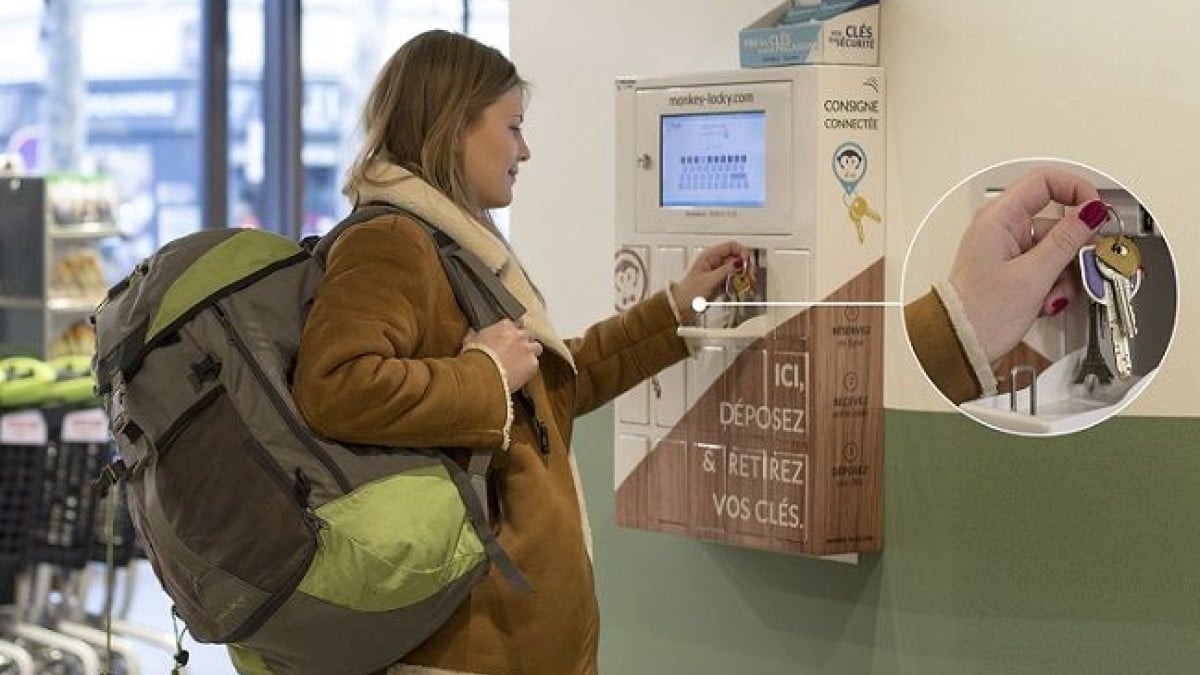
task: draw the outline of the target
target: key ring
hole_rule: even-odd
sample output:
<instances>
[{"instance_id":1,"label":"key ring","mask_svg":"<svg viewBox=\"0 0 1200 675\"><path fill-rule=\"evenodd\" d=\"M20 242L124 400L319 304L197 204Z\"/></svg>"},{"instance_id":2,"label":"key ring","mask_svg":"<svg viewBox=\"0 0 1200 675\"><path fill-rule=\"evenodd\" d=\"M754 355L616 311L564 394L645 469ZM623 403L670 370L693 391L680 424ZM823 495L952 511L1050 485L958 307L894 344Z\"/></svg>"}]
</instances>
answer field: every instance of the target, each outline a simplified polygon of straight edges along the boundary
<instances>
[{"instance_id":1,"label":"key ring","mask_svg":"<svg viewBox=\"0 0 1200 675\"><path fill-rule=\"evenodd\" d=\"M1126 237L1125 230L1125 224L1119 213L1109 204L1106 203L1106 207L1108 218L1116 221L1118 228L1118 234L1112 245L1112 250L1117 253L1123 255L1125 247L1123 242Z\"/></svg>"},{"instance_id":2,"label":"key ring","mask_svg":"<svg viewBox=\"0 0 1200 675\"><path fill-rule=\"evenodd\" d=\"M1119 238L1125 238L1125 224L1123 219L1113 206L1106 203L1106 210L1109 217L1117 222L1119 230Z\"/></svg>"}]
</instances>

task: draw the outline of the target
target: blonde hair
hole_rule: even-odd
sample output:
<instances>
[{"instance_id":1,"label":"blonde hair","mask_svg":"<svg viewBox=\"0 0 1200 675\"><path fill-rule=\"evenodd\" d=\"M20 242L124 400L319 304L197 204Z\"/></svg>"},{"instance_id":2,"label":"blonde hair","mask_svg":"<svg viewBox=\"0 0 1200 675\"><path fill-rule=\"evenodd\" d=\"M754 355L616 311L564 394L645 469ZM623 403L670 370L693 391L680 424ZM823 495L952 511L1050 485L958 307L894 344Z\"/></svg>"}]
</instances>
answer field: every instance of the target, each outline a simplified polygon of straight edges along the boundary
<instances>
[{"instance_id":1,"label":"blonde hair","mask_svg":"<svg viewBox=\"0 0 1200 675\"><path fill-rule=\"evenodd\" d=\"M364 106L361 121L364 137L363 145L348 171L342 193L357 202L358 184L383 185L368 175L368 168L376 160L403 167L436 188L471 215L490 221L465 179L461 141L464 132L479 119L484 109L517 86L524 94L528 84L519 76L513 63L499 51L464 35L442 30L431 30L410 39L393 54L377 76Z\"/></svg>"}]
</instances>

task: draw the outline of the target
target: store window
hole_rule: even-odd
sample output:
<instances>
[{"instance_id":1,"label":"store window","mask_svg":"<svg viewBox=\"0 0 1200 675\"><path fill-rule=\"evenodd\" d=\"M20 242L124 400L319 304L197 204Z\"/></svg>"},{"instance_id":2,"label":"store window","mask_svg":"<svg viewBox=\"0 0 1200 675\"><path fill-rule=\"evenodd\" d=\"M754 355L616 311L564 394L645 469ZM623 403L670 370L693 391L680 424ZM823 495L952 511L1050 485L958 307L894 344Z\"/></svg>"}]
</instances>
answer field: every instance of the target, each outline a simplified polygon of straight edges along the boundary
<instances>
[{"instance_id":1,"label":"store window","mask_svg":"<svg viewBox=\"0 0 1200 675\"><path fill-rule=\"evenodd\" d=\"M436 28L463 31L507 53L508 45L508 0L469 0L465 3L427 0L363 0L351 3L338 0L304 0L302 7L301 67L302 71L301 113L303 181L299 234L322 234L345 215L349 207L340 191L345 171L353 158L359 139L358 120L361 106L379 68L402 42L423 31ZM281 227L267 222L264 183L267 179L263 101L264 27L264 4L262 0L234 0L230 6L230 130L230 225ZM506 227L507 213L497 213L497 221Z\"/></svg>"},{"instance_id":2,"label":"store window","mask_svg":"<svg viewBox=\"0 0 1200 675\"><path fill-rule=\"evenodd\" d=\"M165 242L200 227L198 203L199 149L203 133L197 124L199 52L196 30L201 0L162 0L69 2L37 0L5 0L0 11L0 107L0 151L28 174L110 179L115 189L120 240L106 249L109 276L117 275Z\"/></svg>"},{"instance_id":3,"label":"store window","mask_svg":"<svg viewBox=\"0 0 1200 675\"><path fill-rule=\"evenodd\" d=\"M201 146L206 140L200 112L201 0L5 0L0 6L0 153L22 162L29 173L68 172L109 175L117 186L122 237L119 266L126 267L174 238L202 227ZM357 146L359 109L376 72L395 48L417 33L434 27L463 31L506 52L508 48L508 0L435 1L431 0L305 0L302 7L302 71L303 185L301 233L324 232L349 208L340 194L341 180ZM264 0L231 0L229 7L228 224L254 227L262 224L265 132L263 109ZM85 111L79 124L75 166L56 166L49 150L55 104ZM67 43L77 45L78 64L64 64L58 57ZM75 30L58 25L65 16L77 21ZM83 83L70 93L72 77ZM495 214L503 228L508 214Z\"/></svg>"},{"instance_id":4,"label":"store window","mask_svg":"<svg viewBox=\"0 0 1200 675\"><path fill-rule=\"evenodd\" d=\"M0 354L51 356L59 344L75 355L89 350L67 339L95 305L104 288L128 272L135 263L173 239L217 222L205 222L204 150L224 142L228 157L226 193L229 225L263 226L263 189L268 177L263 141L271 132L263 112L264 13L276 0L228 0L228 137L210 137L201 92L208 47L201 36L205 17L217 3L206 0L2 0L0 10L0 173L54 178L74 217L60 219L81 227L111 220L114 227L100 239L85 230L58 232L65 244L52 243L54 262L102 259L105 280L84 285L69 283L71 293L35 288L43 279L11 280L0 274ZM393 50L412 35L430 28L461 30L507 52L508 0L304 0L302 8L302 217L297 230L323 232L347 211L339 190L343 174L357 145L357 115L373 76ZM132 602L125 618L132 624L172 637L171 605L146 564L126 579ZM224 647L188 641L191 671L208 675L234 675ZM168 672L170 652L138 643L140 672ZM77 209L80 194L102 194L97 207ZM14 276L24 265L10 263L0 258L0 271ZM0 241L0 248L29 246L26 240ZM40 258L19 247L19 257ZM98 607L95 596L84 605Z\"/></svg>"},{"instance_id":5,"label":"store window","mask_svg":"<svg viewBox=\"0 0 1200 675\"><path fill-rule=\"evenodd\" d=\"M304 99L303 122L304 146L302 158L304 169L304 228L307 233L322 233L344 216L349 206L340 191L346 169L352 161L360 140L359 119L362 105L379 69L401 44L418 33L437 28L461 31L508 53L508 0L471 0L464 2L397 0L369 0L349 4L332 0L308 0L304 2L302 56ZM507 231L507 211L494 214L499 225Z\"/></svg>"}]
</instances>

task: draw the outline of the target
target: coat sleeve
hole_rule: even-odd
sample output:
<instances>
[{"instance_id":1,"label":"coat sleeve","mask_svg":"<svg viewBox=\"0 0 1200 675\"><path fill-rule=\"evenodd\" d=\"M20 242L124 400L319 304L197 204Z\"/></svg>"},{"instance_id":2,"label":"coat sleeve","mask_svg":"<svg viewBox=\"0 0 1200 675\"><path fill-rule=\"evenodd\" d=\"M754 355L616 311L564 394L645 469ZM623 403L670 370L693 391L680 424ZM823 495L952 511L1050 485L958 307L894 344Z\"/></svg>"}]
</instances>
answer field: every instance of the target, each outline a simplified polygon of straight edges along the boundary
<instances>
[{"instance_id":1,"label":"coat sleeve","mask_svg":"<svg viewBox=\"0 0 1200 675\"><path fill-rule=\"evenodd\" d=\"M931 382L953 403L957 404L979 397L982 392L981 384L972 367L967 353L959 339L946 307L936 292L932 290L924 296L906 306L904 312L906 328L914 353Z\"/></svg>"},{"instance_id":2,"label":"coat sleeve","mask_svg":"<svg viewBox=\"0 0 1200 675\"><path fill-rule=\"evenodd\" d=\"M676 335L677 322L664 290L623 312L594 325L581 337L566 341L577 368L576 414L581 415L596 409L642 381L687 356L686 343Z\"/></svg>"},{"instance_id":3,"label":"coat sleeve","mask_svg":"<svg viewBox=\"0 0 1200 675\"><path fill-rule=\"evenodd\" d=\"M414 222L391 216L357 226L342 235L330 252L325 275L302 333L293 387L297 405L309 425L320 434L344 442L399 447L504 447L508 420L508 394L497 366L486 353L474 349L459 353L461 336L434 341L431 335L450 308L456 306L431 237Z\"/></svg>"}]
</instances>

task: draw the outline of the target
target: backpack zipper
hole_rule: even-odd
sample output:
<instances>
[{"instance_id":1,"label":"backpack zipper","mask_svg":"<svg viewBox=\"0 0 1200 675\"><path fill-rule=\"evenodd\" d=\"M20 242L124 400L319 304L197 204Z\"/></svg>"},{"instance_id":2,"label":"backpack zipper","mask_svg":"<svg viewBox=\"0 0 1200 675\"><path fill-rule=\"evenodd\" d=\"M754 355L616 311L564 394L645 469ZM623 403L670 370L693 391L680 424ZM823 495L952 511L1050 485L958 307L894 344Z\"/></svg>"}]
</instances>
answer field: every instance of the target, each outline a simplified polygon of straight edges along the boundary
<instances>
[{"instance_id":1,"label":"backpack zipper","mask_svg":"<svg viewBox=\"0 0 1200 675\"><path fill-rule=\"evenodd\" d=\"M312 489L312 483L301 467L296 467L294 471L294 480L293 487L295 496L304 513L305 517L316 531L324 529L328 526L327 522L318 514L311 504L310 497ZM319 547L323 542L318 538L317 543Z\"/></svg>"},{"instance_id":2,"label":"backpack zipper","mask_svg":"<svg viewBox=\"0 0 1200 675\"><path fill-rule=\"evenodd\" d=\"M336 464L330 455L316 444L301 422L296 417L282 397L270 381L262 367L239 335L226 313L217 302L211 305L218 319L228 336L230 341L237 349L248 365L261 386L267 393L272 405L294 434L328 471L344 494L350 493L354 488L343 471Z\"/></svg>"}]
</instances>

